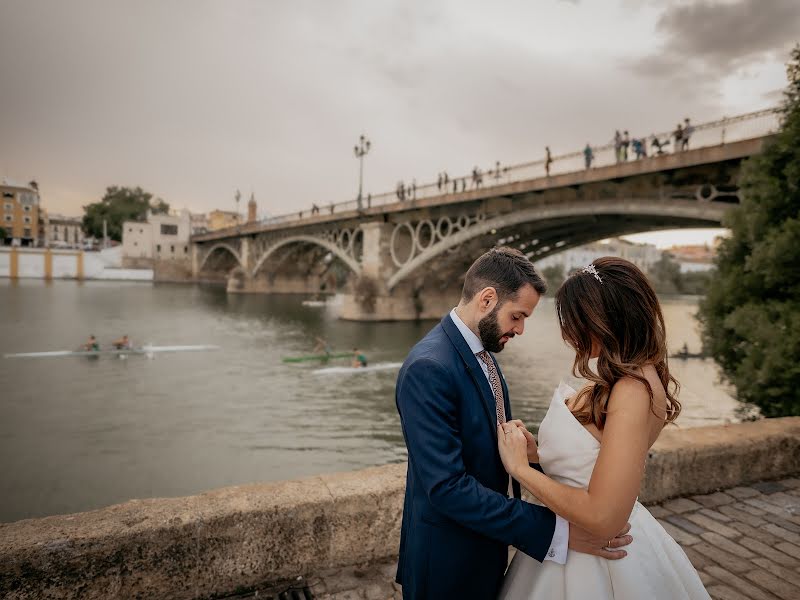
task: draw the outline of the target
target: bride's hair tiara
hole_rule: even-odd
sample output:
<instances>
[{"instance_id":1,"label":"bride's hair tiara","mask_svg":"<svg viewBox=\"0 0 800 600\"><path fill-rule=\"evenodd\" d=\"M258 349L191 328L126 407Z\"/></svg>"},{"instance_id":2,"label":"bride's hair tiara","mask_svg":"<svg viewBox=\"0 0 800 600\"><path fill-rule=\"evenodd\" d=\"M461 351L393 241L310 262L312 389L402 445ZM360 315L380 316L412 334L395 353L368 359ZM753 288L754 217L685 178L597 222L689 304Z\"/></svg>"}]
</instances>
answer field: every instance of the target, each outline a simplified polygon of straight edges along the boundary
<instances>
[{"instance_id":1,"label":"bride's hair tiara","mask_svg":"<svg viewBox=\"0 0 800 600\"><path fill-rule=\"evenodd\" d=\"M581 272L591 274L596 280L602 284L603 282L594 264L590 262L590 264L583 268Z\"/></svg>"}]
</instances>

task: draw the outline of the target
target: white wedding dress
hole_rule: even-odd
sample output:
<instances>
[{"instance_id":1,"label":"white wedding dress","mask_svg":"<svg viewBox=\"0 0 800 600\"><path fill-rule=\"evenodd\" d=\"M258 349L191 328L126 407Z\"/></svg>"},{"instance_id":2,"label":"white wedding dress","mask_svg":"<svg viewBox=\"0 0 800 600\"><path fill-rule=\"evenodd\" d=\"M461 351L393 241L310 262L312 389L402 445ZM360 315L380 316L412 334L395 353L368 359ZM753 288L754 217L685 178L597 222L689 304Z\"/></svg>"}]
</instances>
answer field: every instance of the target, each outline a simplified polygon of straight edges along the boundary
<instances>
[{"instance_id":1,"label":"white wedding dress","mask_svg":"<svg viewBox=\"0 0 800 600\"><path fill-rule=\"evenodd\" d=\"M636 501L629 519L633 541L626 549L628 554L624 559L613 561L590 555L569 551L565 566L548 560L540 563L521 552L517 552L506 574L500 596L501 600L644 600L710 599L697 573L684 552L643 505ZM538 439L540 463L546 474L559 482L576 487L587 488L601 445L573 416L564 401L576 392L563 382L554 394L550 407L540 426Z\"/></svg>"}]
</instances>

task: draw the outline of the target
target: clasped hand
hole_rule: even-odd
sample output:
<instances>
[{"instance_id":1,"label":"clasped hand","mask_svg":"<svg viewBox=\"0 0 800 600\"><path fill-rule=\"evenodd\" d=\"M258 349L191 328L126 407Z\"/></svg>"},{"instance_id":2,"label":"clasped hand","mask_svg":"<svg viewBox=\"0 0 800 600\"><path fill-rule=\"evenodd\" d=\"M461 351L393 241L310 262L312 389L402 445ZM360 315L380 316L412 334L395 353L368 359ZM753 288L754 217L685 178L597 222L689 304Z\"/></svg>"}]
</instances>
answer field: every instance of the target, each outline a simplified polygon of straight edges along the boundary
<instances>
[{"instance_id":1,"label":"clasped hand","mask_svg":"<svg viewBox=\"0 0 800 600\"><path fill-rule=\"evenodd\" d=\"M515 419L502 424L498 425L498 449L504 466L507 472L513 476L521 469L528 467L530 463L539 463L538 448L534 437L521 420Z\"/></svg>"}]
</instances>

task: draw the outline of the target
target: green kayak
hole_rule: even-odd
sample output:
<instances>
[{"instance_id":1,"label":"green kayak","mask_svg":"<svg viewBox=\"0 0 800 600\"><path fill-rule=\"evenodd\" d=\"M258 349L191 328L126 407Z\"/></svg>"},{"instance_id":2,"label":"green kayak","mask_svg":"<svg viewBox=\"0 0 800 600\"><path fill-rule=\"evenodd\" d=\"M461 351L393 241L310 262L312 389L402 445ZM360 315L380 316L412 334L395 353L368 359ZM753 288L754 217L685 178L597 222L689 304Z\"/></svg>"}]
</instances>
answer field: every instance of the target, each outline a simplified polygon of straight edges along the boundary
<instances>
[{"instance_id":1,"label":"green kayak","mask_svg":"<svg viewBox=\"0 0 800 600\"><path fill-rule=\"evenodd\" d=\"M295 357L285 357L281 360L286 363L295 363L309 361L326 361L330 359L347 358L352 356L352 352L348 353L337 353L301 356Z\"/></svg>"}]
</instances>

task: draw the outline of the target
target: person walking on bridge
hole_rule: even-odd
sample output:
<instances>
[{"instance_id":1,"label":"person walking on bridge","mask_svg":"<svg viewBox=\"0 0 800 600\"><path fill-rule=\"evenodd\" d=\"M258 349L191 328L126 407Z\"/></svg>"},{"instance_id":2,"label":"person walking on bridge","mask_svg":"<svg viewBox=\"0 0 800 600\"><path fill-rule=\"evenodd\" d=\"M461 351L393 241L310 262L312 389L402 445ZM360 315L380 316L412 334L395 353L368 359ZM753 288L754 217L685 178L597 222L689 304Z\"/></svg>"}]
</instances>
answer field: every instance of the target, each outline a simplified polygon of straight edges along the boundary
<instances>
[{"instance_id":1,"label":"person walking on bridge","mask_svg":"<svg viewBox=\"0 0 800 600\"><path fill-rule=\"evenodd\" d=\"M621 143L621 156L622 162L627 162L628 158L628 149L630 145L629 131L625 130L623 136Z\"/></svg>"},{"instance_id":2,"label":"person walking on bridge","mask_svg":"<svg viewBox=\"0 0 800 600\"><path fill-rule=\"evenodd\" d=\"M622 158L622 137L620 131L616 130L614 137L613 144L614 142L615 157L616 163L620 163Z\"/></svg>"},{"instance_id":3,"label":"person walking on bridge","mask_svg":"<svg viewBox=\"0 0 800 600\"><path fill-rule=\"evenodd\" d=\"M678 152L683 150L683 140L684 134L682 126L679 122L673 134L675 141L674 151Z\"/></svg>"},{"instance_id":4,"label":"person walking on bridge","mask_svg":"<svg viewBox=\"0 0 800 600\"><path fill-rule=\"evenodd\" d=\"M585 167L587 170L591 168L592 162L594 157L592 149L588 141L583 151L585 163Z\"/></svg>"},{"instance_id":5,"label":"person walking on bridge","mask_svg":"<svg viewBox=\"0 0 800 600\"><path fill-rule=\"evenodd\" d=\"M689 118L685 118L684 121L682 140L682 150L688 150L690 138L694 131L694 127L690 123Z\"/></svg>"},{"instance_id":6,"label":"person walking on bridge","mask_svg":"<svg viewBox=\"0 0 800 600\"><path fill-rule=\"evenodd\" d=\"M545 151L546 149L545 166L546 176L549 177L550 175L550 167L553 161L552 159L551 152L549 146L546 146Z\"/></svg>"}]
</instances>

